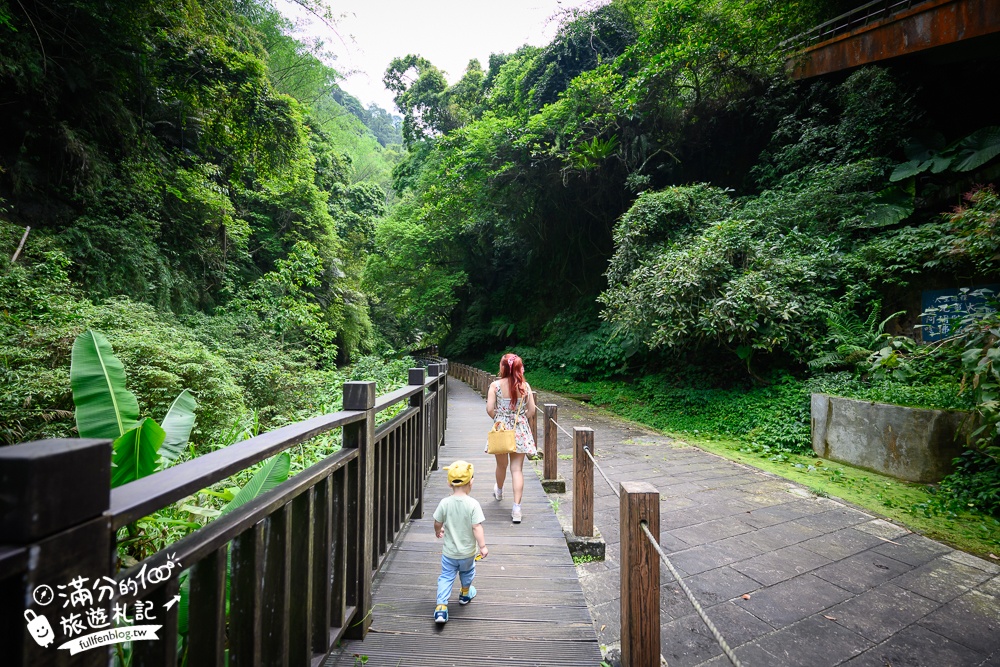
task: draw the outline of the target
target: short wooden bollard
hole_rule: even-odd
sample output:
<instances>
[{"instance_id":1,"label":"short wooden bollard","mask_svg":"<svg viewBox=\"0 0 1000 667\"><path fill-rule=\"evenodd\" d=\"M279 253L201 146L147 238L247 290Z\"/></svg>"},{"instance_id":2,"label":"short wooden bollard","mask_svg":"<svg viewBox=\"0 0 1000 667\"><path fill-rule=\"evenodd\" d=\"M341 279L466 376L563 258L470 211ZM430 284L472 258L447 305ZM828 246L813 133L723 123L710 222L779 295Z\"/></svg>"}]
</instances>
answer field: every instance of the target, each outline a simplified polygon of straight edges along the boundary
<instances>
[{"instance_id":1,"label":"short wooden bollard","mask_svg":"<svg viewBox=\"0 0 1000 667\"><path fill-rule=\"evenodd\" d=\"M659 538L659 494L656 488L645 482L623 482L620 486L620 519L621 541L620 575L621 589L621 646L623 667L660 667L660 559L642 528L640 523L645 522L654 537Z\"/></svg>"},{"instance_id":2,"label":"short wooden bollard","mask_svg":"<svg viewBox=\"0 0 1000 667\"><path fill-rule=\"evenodd\" d=\"M545 404L543 416L544 422L543 430L544 434L544 461L543 465L544 479L553 480L557 479L558 443L557 445L558 431L555 423L557 419L557 404Z\"/></svg>"},{"instance_id":3,"label":"short wooden bollard","mask_svg":"<svg viewBox=\"0 0 1000 667\"><path fill-rule=\"evenodd\" d=\"M573 513L573 531L575 535L589 538L594 536L594 476L593 463L584 448L588 449L590 453L594 454L594 431L588 427L574 427L574 450Z\"/></svg>"}]
</instances>

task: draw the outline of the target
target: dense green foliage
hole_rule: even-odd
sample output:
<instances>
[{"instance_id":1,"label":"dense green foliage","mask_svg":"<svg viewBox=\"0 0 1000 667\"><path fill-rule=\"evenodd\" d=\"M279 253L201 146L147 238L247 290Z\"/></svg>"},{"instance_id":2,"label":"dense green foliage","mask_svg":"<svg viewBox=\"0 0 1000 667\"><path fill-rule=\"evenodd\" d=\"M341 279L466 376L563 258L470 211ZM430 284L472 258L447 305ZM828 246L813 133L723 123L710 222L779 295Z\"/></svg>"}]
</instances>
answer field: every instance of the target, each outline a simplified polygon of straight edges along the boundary
<instances>
[{"instance_id":1,"label":"dense green foliage","mask_svg":"<svg viewBox=\"0 0 1000 667\"><path fill-rule=\"evenodd\" d=\"M922 289L996 283L996 193L973 184L996 176L997 129L988 113L956 122L904 66L869 67L819 80L790 82L780 41L846 8L839 2L784 3L615 0L594 10L569 13L551 44L492 56L485 73L477 62L452 86L429 61L414 53L393 62L385 76L404 118L408 154L393 174L400 203L379 227L363 279L379 297L378 319L397 343L440 342L448 355L476 359L487 351L516 350L530 370L626 414L670 430L714 433L777 451L804 451L809 441L808 392L828 391L871 400L977 410L985 425L972 444L989 454L996 427L993 324L989 317L954 328L950 340L927 347L915 342ZM962 192L970 193L959 210L944 214Z\"/></svg>"},{"instance_id":2,"label":"dense green foliage","mask_svg":"<svg viewBox=\"0 0 1000 667\"><path fill-rule=\"evenodd\" d=\"M402 370L361 355L439 343L447 355L474 359L501 348L518 350L540 385L593 395L595 401L661 428L731 437L779 457L808 447L808 393L818 391L924 406L974 409L981 424L957 472L942 488L994 510L1000 382L998 318L987 309L951 321L950 336L929 346L918 343L922 290L999 283L996 179L1000 140L995 114L955 110L940 86L896 62L811 81L790 81L781 41L847 8L840 0L775 3L763 0L619 0L566 14L552 43L471 61L455 83L421 54L398 54L383 76L403 117L361 103L341 89L324 44L294 38L292 25L266 0L148 3L0 2L0 164L0 251L12 256L26 226L33 228L19 261L0 269L0 380L14 389L0 396L0 435L5 443L66 433L71 426L70 343L87 328L103 332L125 368L142 417L164 415L181 389L192 389L199 405L188 454L336 405L345 363L388 379ZM191 523L220 510L227 488L189 502ZM980 62L961 79L982 87ZM311 459L292 453L291 470Z\"/></svg>"},{"instance_id":3,"label":"dense green foliage","mask_svg":"<svg viewBox=\"0 0 1000 667\"><path fill-rule=\"evenodd\" d=\"M337 87L338 73L326 64L323 44L300 42L291 36L292 25L267 2L212 0L200 3L113 3L109 6L69 1L50 4L0 2L0 107L8 120L0 130L0 202L5 202L6 220L32 227L29 245L51 236L69 260L69 275L92 299L123 295L179 315L222 310L246 312L249 301L261 302L256 314L296 301L288 318L324 349L324 358L343 361L377 346L360 277L376 219L384 213L391 169L400 156L393 118L379 108L350 112L361 105ZM283 277L301 268L310 274L293 286Z\"/></svg>"},{"instance_id":4,"label":"dense green foliage","mask_svg":"<svg viewBox=\"0 0 1000 667\"><path fill-rule=\"evenodd\" d=\"M335 368L318 368L308 349L309 333L285 319L261 320L254 312L234 310L213 316L201 314L180 317L122 297L94 303L67 277L68 260L61 252L34 245L15 265L0 272L0 383L7 389L0 394L0 443L9 444L48 437L63 437L71 432L74 419L70 380L70 357L74 338L87 329L96 329L106 336L125 369L128 389L138 399L139 415L160 418L168 412L179 393L189 387L198 398L197 419L191 439L195 452L228 444L247 431L271 427L338 408L341 384L352 377ZM377 380L380 393L405 377L406 361L398 361L386 366L362 356L351 366L359 376ZM0 223L0 248L6 253L16 242L16 227ZM294 299L285 294L289 309L286 318L303 317L308 323L308 311L297 313Z\"/></svg>"}]
</instances>

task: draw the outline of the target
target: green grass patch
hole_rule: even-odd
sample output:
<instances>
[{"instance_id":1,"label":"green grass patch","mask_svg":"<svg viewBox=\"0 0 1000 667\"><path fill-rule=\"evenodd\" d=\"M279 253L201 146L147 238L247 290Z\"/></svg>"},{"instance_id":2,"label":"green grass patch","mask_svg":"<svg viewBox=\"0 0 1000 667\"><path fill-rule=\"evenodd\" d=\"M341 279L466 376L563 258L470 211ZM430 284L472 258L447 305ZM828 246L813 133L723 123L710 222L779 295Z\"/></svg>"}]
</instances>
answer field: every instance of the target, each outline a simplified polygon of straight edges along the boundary
<instances>
[{"instance_id":1,"label":"green grass patch","mask_svg":"<svg viewBox=\"0 0 1000 667\"><path fill-rule=\"evenodd\" d=\"M813 455L769 451L749 446L746 442L724 438L699 437L691 434L671 434L687 443L721 456L777 475L802 485L821 496L839 498L897 522L920 534L944 542L962 550L985 557L1000 551L1000 520L972 510L958 511L945 507L932 487L902 481L848 465L817 458Z\"/></svg>"},{"instance_id":2,"label":"green grass patch","mask_svg":"<svg viewBox=\"0 0 1000 667\"><path fill-rule=\"evenodd\" d=\"M769 386L740 389L689 388L672 385L661 376L649 376L630 382L607 380L578 381L547 369L533 370L527 378L534 388L566 394L589 396L593 405L613 415L647 425L712 453L780 476L803 485L818 495L836 497L895 521L919 533L980 556L1000 555L1000 520L977 509L977 505L946 496L934 486L907 483L861 469L816 458L810 446L809 392L820 390L813 383L787 378ZM827 377L826 383L836 385L845 379ZM914 389L910 398L916 399L920 390ZM925 402L943 403L944 399Z\"/></svg>"}]
</instances>

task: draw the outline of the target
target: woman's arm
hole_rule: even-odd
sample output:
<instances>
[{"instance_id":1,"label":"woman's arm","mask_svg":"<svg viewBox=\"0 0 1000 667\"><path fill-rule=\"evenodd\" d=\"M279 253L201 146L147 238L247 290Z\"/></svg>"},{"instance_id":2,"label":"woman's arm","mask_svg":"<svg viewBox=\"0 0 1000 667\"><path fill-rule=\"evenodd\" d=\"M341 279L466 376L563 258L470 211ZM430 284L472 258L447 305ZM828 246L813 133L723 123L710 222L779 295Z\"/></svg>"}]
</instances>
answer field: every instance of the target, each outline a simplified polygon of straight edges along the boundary
<instances>
[{"instance_id":1,"label":"woman's arm","mask_svg":"<svg viewBox=\"0 0 1000 667\"><path fill-rule=\"evenodd\" d=\"M490 418L495 418L496 410L496 382L490 384L487 394L487 400L486 411Z\"/></svg>"},{"instance_id":2,"label":"woman's arm","mask_svg":"<svg viewBox=\"0 0 1000 667\"><path fill-rule=\"evenodd\" d=\"M526 416L530 418L531 416L535 414L537 407L535 403L533 394L529 384L525 381L526 393Z\"/></svg>"}]
</instances>

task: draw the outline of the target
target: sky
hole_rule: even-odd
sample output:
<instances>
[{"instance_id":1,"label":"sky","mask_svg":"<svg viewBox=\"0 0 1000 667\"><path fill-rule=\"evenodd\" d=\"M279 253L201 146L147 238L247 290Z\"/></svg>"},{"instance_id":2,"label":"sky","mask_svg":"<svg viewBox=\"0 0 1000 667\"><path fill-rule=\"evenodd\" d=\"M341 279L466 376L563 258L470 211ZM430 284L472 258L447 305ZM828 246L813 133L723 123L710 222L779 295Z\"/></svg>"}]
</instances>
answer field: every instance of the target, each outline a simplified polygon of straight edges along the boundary
<instances>
[{"instance_id":1,"label":"sky","mask_svg":"<svg viewBox=\"0 0 1000 667\"><path fill-rule=\"evenodd\" d=\"M594 5L594 0L329 0L329 4L338 18L335 32L318 20L309 18L292 0L277 0L275 6L299 25L300 36L321 38L336 58L331 64L340 71L350 73L340 86L367 106L371 101L396 114L391 94L383 86L382 77L392 59L412 53L420 55L445 72L450 84L462 77L469 59L478 58L485 70L491 53L510 53L526 43L538 46L547 45L558 29L557 15L564 10Z\"/></svg>"}]
</instances>

